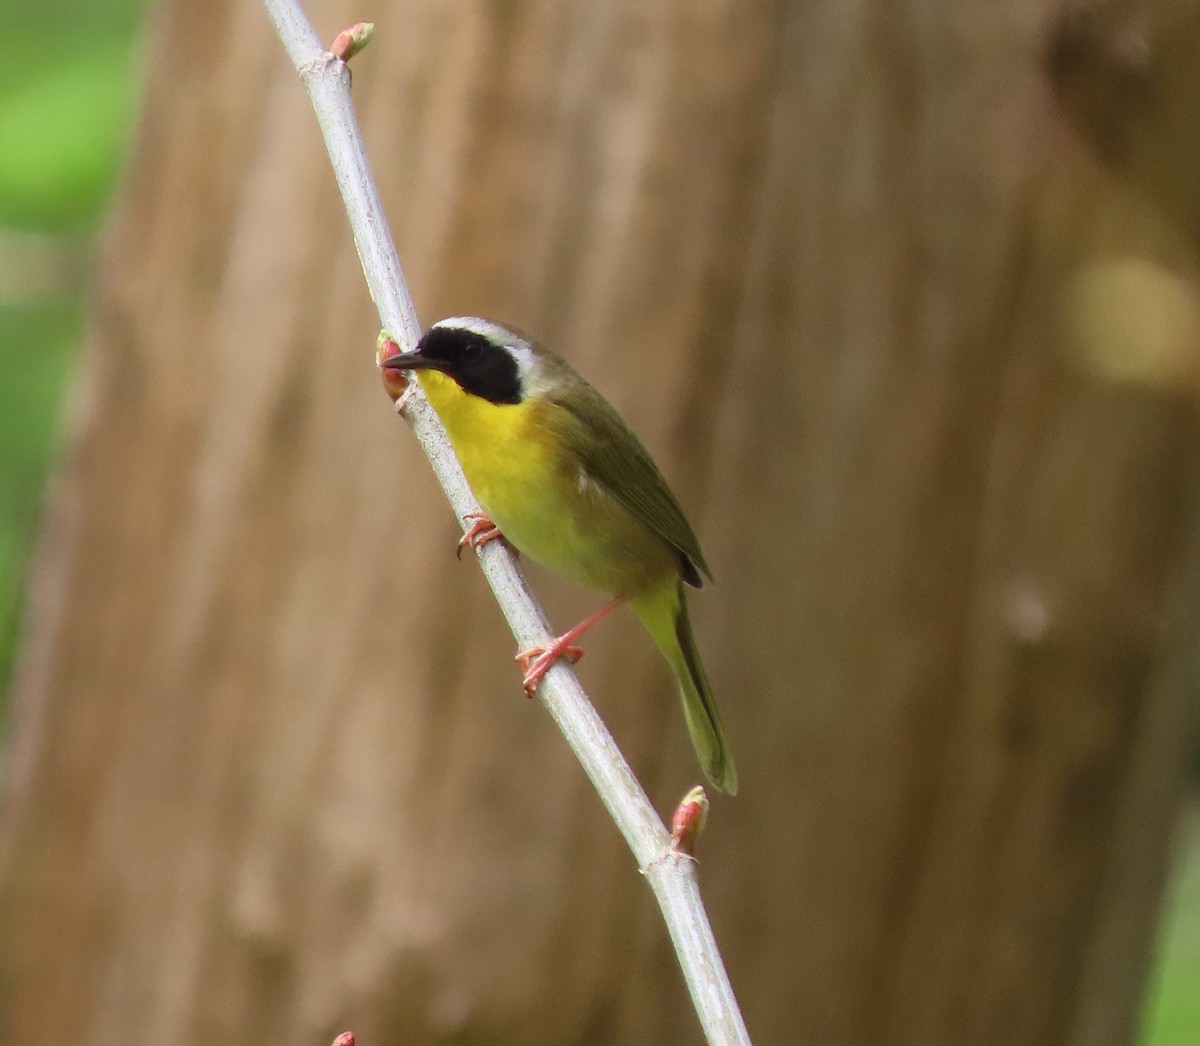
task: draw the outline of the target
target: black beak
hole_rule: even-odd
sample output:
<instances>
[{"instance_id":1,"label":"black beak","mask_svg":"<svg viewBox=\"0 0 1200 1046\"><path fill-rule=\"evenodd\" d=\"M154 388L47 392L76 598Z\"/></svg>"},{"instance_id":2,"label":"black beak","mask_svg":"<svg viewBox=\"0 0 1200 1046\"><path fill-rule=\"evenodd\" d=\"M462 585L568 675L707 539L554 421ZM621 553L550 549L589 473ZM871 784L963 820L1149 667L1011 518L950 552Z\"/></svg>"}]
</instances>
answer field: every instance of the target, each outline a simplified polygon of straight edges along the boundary
<instances>
[{"instance_id":1,"label":"black beak","mask_svg":"<svg viewBox=\"0 0 1200 1046\"><path fill-rule=\"evenodd\" d=\"M397 354L383 360L381 366L386 369L395 370L441 369L441 361L427 357L420 352L413 352Z\"/></svg>"}]
</instances>

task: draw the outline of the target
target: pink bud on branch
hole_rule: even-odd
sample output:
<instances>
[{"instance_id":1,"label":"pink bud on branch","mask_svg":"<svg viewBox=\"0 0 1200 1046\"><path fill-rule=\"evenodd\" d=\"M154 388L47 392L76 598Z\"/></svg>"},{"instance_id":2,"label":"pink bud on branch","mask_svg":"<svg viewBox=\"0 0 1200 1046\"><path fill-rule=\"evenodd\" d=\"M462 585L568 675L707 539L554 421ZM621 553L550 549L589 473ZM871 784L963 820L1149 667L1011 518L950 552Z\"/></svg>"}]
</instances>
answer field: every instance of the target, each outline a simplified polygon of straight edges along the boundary
<instances>
[{"instance_id":1,"label":"pink bud on branch","mask_svg":"<svg viewBox=\"0 0 1200 1046\"><path fill-rule=\"evenodd\" d=\"M329 52L343 62L347 62L366 47L373 36L375 29L375 22L359 22L337 34L329 48Z\"/></svg>"},{"instance_id":2,"label":"pink bud on branch","mask_svg":"<svg viewBox=\"0 0 1200 1046\"><path fill-rule=\"evenodd\" d=\"M709 801L703 787L697 786L688 792L678 805L672 818L671 851L694 857L694 846L704 828L708 816Z\"/></svg>"},{"instance_id":3,"label":"pink bud on branch","mask_svg":"<svg viewBox=\"0 0 1200 1046\"><path fill-rule=\"evenodd\" d=\"M398 343L385 331L381 331L376 341L376 364L381 368L381 379L386 392L394 402L399 400L409 387L409 382L402 371L384 368L382 364L385 360L401 353L401 349Z\"/></svg>"}]
</instances>

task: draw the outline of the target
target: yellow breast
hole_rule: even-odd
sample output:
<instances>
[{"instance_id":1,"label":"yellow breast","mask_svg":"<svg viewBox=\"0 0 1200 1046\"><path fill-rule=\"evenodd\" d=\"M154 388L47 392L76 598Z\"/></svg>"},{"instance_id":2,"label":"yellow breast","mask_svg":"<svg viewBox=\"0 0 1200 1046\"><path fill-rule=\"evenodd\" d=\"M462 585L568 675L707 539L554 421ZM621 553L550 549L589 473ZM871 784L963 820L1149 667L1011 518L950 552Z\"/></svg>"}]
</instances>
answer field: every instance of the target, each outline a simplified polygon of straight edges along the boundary
<instances>
[{"instance_id":1,"label":"yellow breast","mask_svg":"<svg viewBox=\"0 0 1200 1046\"><path fill-rule=\"evenodd\" d=\"M423 371L420 376L422 388L442 420L474 492L489 515L503 526L501 518L519 514L522 508L550 479L553 472L552 453L544 440L536 438L534 405L528 402L498 405L476 396L465 394L453 380L435 371Z\"/></svg>"},{"instance_id":2,"label":"yellow breast","mask_svg":"<svg viewBox=\"0 0 1200 1046\"><path fill-rule=\"evenodd\" d=\"M669 548L607 492L586 481L577 455L563 443L558 427L547 423L546 411L563 409L536 399L514 404L498 404L464 393L455 381L437 371L423 370L418 378L429 400L441 418L476 497L512 545L531 558L587 587L622 595L632 595L679 569Z\"/></svg>"}]
</instances>

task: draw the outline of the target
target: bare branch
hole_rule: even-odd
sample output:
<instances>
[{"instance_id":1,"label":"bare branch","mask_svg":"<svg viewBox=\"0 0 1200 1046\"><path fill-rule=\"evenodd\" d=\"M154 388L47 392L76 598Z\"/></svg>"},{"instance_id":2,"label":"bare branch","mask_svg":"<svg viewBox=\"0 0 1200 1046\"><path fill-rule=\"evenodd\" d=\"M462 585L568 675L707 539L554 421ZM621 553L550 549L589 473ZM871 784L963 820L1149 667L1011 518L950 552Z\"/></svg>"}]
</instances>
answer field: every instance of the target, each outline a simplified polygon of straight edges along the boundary
<instances>
[{"instance_id":1,"label":"bare branch","mask_svg":"<svg viewBox=\"0 0 1200 1046\"><path fill-rule=\"evenodd\" d=\"M671 838L570 668L561 662L551 668L536 691L574 751L635 856L659 902L705 1034L712 1045L746 1044L750 1042L700 897L693 858L672 850ZM344 202L366 280L383 326L405 350L414 348L420 329L371 174L351 100L348 66L323 48L295 0L263 0L272 22L310 95ZM482 569L521 649L545 644L554 639L542 610L529 591L518 563L503 542L493 541L479 551ZM411 425L460 521L480 512L439 420L414 384L396 403Z\"/></svg>"}]
</instances>

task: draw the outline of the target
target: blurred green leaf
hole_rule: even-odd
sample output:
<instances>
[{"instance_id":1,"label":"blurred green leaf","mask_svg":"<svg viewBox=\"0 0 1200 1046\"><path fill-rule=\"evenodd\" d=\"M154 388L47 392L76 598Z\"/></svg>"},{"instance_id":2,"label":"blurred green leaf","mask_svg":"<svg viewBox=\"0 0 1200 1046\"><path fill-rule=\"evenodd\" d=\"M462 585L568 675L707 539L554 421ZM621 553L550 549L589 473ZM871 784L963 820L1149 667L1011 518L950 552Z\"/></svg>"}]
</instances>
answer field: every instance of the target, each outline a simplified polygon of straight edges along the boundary
<instances>
[{"instance_id":1,"label":"blurred green leaf","mask_svg":"<svg viewBox=\"0 0 1200 1046\"><path fill-rule=\"evenodd\" d=\"M1200 1039L1200 800L1193 799L1189 814L1183 818L1179 827L1179 850L1163 916L1163 933L1160 939L1155 973L1148 994L1142 1039L1145 1046L1196 1046Z\"/></svg>"},{"instance_id":2,"label":"blurred green leaf","mask_svg":"<svg viewBox=\"0 0 1200 1046\"><path fill-rule=\"evenodd\" d=\"M0 223L26 228L75 229L95 221L114 185L133 108L134 82L127 49L107 47L102 51L76 56L66 63L55 66L0 95Z\"/></svg>"},{"instance_id":3,"label":"blurred green leaf","mask_svg":"<svg viewBox=\"0 0 1200 1046\"><path fill-rule=\"evenodd\" d=\"M7 679L18 619L24 569L35 526L43 481L52 455L59 399L81 329L82 310L78 304L15 308L0 306L0 690Z\"/></svg>"}]
</instances>

